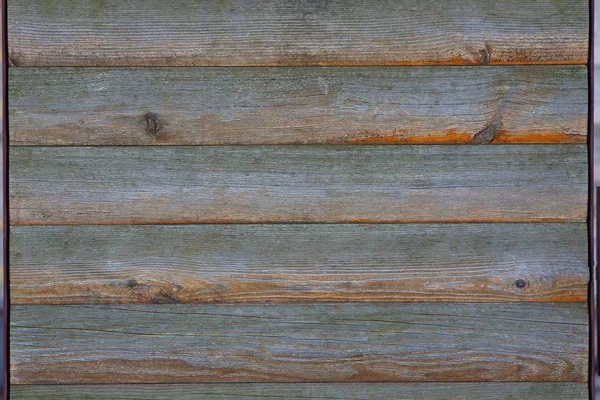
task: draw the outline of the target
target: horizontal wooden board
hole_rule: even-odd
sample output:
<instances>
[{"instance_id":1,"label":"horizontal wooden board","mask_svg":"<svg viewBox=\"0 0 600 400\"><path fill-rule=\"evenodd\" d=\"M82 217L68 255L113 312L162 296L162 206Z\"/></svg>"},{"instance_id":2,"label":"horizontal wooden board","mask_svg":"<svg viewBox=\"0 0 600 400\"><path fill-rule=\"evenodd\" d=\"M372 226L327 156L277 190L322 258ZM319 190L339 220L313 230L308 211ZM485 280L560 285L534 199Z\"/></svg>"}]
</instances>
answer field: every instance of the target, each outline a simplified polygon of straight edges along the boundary
<instances>
[{"instance_id":1,"label":"horizontal wooden board","mask_svg":"<svg viewBox=\"0 0 600 400\"><path fill-rule=\"evenodd\" d=\"M13 0L8 3L9 63L18 66L151 66L315 65L511 64L528 63L566 63L585 64L587 60L589 11L587 0L457 0L441 3L435 0L369 0L300 1L290 0L211 0L199 2L191 0L164 1L160 0Z\"/></svg>"},{"instance_id":2,"label":"horizontal wooden board","mask_svg":"<svg viewBox=\"0 0 600 400\"><path fill-rule=\"evenodd\" d=\"M324 225L194 225L172 226L86 226L12 227L11 232L11 304L53 304L219 302L418 301L516 302L523 301L586 301L588 277L586 225L582 224L480 224Z\"/></svg>"},{"instance_id":3,"label":"horizontal wooden board","mask_svg":"<svg viewBox=\"0 0 600 400\"><path fill-rule=\"evenodd\" d=\"M586 303L502 304L464 304L442 303L405 304L375 303L342 303L344 304L235 306L195 305L184 304L100 306L13 306L11 313L11 382L17 384L252 382L375 382L398 381L422 382L463 381L542 381L585 382L587 378L588 354L588 316Z\"/></svg>"},{"instance_id":4,"label":"horizontal wooden board","mask_svg":"<svg viewBox=\"0 0 600 400\"><path fill-rule=\"evenodd\" d=\"M182 400L211 400L261 398L267 398L272 400L305 399L341 400L392 399L415 400L428 399L463 400L467 399L480 400L512 400L516 399L539 400L582 400L588 398L587 385L583 383L422 383L415 384L409 383L360 383L326 384L304 383L281 384L177 384L145 385L141 384L131 385L126 384L112 385L11 385L11 400L76 400L85 399L108 400L118 399L129 400L147 400L171 398Z\"/></svg>"},{"instance_id":5,"label":"horizontal wooden board","mask_svg":"<svg viewBox=\"0 0 600 400\"><path fill-rule=\"evenodd\" d=\"M331 68L179 68L144 69L10 68L10 105L11 145L178 145L360 143L380 144L483 143L559 143L585 142L587 133L587 71L585 66L526 66L486 68L465 67Z\"/></svg>"},{"instance_id":6,"label":"horizontal wooden board","mask_svg":"<svg viewBox=\"0 0 600 400\"><path fill-rule=\"evenodd\" d=\"M330 223L379 222L522 222L585 221L587 208L587 150L585 145L460 146L338 146L138 147L65 148L59 147L17 147L10 150L10 191L11 223L18 225L51 224L255 223L306 222Z\"/></svg>"}]
</instances>

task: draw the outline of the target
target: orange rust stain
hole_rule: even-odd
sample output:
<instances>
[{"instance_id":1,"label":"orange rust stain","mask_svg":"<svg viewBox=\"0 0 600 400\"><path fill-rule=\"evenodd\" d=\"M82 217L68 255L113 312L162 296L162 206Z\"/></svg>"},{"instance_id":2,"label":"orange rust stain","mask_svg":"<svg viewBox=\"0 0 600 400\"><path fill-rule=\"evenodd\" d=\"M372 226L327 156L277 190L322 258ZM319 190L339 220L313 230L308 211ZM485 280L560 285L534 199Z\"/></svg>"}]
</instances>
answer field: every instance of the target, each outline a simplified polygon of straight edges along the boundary
<instances>
[{"instance_id":1,"label":"orange rust stain","mask_svg":"<svg viewBox=\"0 0 600 400\"><path fill-rule=\"evenodd\" d=\"M567 303L574 302L584 302L588 301L586 293L581 295L575 295L565 296L553 297L550 299L545 299L533 300L532 302L544 303L545 302L556 302L558 303L563 302Z\"/></svg>"},{"instance_id":2,"label":"orange rust stain","mask_svg":"<svg viewBox=\"0 0 600 400\"><path fill-rule=\"evenodd\" d=\"M453 129L449 129L446 134L426 136L402 136L402 134L394 135L359 138L350 139L349 142L353 144L456 144L454 143L463 144L471 142L472 138L470 134L466 133L460 133Z\"/></svg>"},{"instance_id":3,"label":"orange rust stain","mask_svg":"<svg viewBox=\"0 0 600 400\"><path fill-rule=\"evenodd\" d=\"M587 61L583 59L574 59L572 60L528 60L494 61L490 62L489 66L495 65L499 66L504 65L510 66L515 65L586 65Z\"/></svg>"},{"instance_id":4,"label":"orange rust stain","mask_svg":"<svg viewBox=\"0 0 600 400\"><path fill-rule=\"evenodd\" d=\"M472 135L458 131L454 129L450 129L445 134L426 136L405 136L404 132L393 135L364 137L349 139L347 143L356 144L376 144L380 145L393 144L467 144L472 142ZM493 144L543 144L566 143L586 143L588 137L581 135L570 135L558 132L531 132L520 135L515 135L506 131L502 131L490 142Z\"/></svg>"},{"instance_id":5,"label":"orange rust stain","mask_svg":"<svg viewBox=\"0 0 600 400\"><path fill-rule=\"evenodd\" d=\"M579 135L568 135L564 133L535 132L527 133L523 135L512 135L504 131L498 133L497 137L492 140L492 143L497 144L531 144L554 143L586 143L588 137Z\"/></svg>"}]
</instances>

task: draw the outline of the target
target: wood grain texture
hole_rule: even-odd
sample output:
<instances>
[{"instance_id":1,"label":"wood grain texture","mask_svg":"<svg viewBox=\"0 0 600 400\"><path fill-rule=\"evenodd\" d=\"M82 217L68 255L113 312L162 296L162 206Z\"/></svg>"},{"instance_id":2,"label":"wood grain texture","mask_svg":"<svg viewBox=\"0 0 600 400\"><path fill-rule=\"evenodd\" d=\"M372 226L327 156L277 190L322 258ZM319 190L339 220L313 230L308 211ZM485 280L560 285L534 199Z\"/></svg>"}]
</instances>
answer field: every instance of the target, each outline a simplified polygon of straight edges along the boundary
<instances>
[{"instance_id":1,"label":"wood grain texture","mask_svg":"<svg viewBox=\"0 0 600 400\"><path fill-rule=\"evenodd\" d=\"M142 69L10 68L10 105L11 145L191 145L367 143L371 144L494 143L560 143L585 142L587 133L587 71L585 66L520 66L488 68L462 67L339 68L176 68Z\"/></svg>"},{"instance_id":2,"label":"wood grain texture","mask_svg":"<svg viewBox=\"0 0 600 400\"><path fill-rule=\"evenodd\" d=\"M585 382L587 378L588 354L588 316L586 303L504 304L464 304L442 303L404 304L376 303L342 303L344 304L232 306L178 304L101 306L13 306L11 313L11 382L17 384L252 382L411 382L540 381Z\"/></svg>"},{"instance_id":3,"label":"wood grain texture","mask_svg":"<svg viewBox=\"0 0 600 400\"><path fill-rule=\"evenodd\" d=\"M11 223L18 225L53 224L248 223L313 222L327 223L376 222L522 222L585 221L587 208L587 150L585 145L459 146L337 146L147 147L106 147L98 148L26 147L12 148L10 152L10 191Z\"/></svg>"},{"instance_id":4,"label":"wood grain texture","mask_svg":"<svg viewBox=\"0 0 600 400\"><path fill-rule=\"evenodd\" d=\"M360 383L326 384L304 383L281 384L177 384L145 385L141 384L99 385L11 385L11 400L76 400L85 399L108 400L118 399L127 400L149 400L171 398L182 400L230 400L256 398L277 400L300 399L314 399L331 400L335 399L356 400L378 399L427 400L435 399L454 400L512 400L516 399L539 400L582 400L588 398L587 385L580 383L423 383L416 384L406 383Z\"/></svg>"},{"instance_id":5,"label":"wood grain texture","mask_svg":"<svg viewBox=\"0 0 600 400\"><path fill-rule=\"evenodd\" d=\"M502 302L541 301L586 301L588 278L586 224L404 224L400 225L240 225L12 227L11 232L11 304L174 303L222 302L227 303L259 302L432 301Z\"/></svg>"},{"instance_id":6,"label":"wood grain texture","mask_svg":"<svg viewBox=\"0 0 600 400\"><path fill-rule=\"evenodd\" d=\"M210 0L206 1L176 0L167 2L160 0L13 0L8 3L9 62L16 66L204 66L261 65L381 65L566 63L586 64L588 48L588 2L584 0L456 0L441 2L434 0L342 0L326 1L266 0Z\"/></svg>"}]
</instances>

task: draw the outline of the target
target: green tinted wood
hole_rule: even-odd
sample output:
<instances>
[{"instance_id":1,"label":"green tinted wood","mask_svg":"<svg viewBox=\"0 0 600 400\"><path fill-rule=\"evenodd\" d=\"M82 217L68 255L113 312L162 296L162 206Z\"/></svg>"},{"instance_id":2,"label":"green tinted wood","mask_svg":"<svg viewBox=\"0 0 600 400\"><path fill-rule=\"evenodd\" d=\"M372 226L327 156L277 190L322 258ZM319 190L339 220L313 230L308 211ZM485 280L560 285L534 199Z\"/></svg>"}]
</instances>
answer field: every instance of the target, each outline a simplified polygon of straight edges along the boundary
<instances>
[{"instance_id":1,"label":"green tinted wood","mask_svg":"<svg viewBox=\"0 0 600 400\"><path fill-rule=\"evenodd\" d=\"M78 400L83 399L110 400L116 399L131 400L149 400L171 398L182 400L213 400L259 398L267 398L272 400L307 399L332 400L336 399L355 400L380 399L415 400L443 399L448 400L512 400L516 399L539 400L578 400L587 399L587 385L583 383L452 383L445 384L433 383L411 384L407 383L335 384L295 383L287 384L237 384L125 385L11 385L11 398L17 400Z\"/></svg>"},{"instance_id":2,"label":"green tinted wood","mask_svg":"<svg viewBox=\"0 0 600 400\"><path fill-rule=\"evenodd\" d=\"M467 67L361 68L162 68L158 69L52 68L10 68L10 140L13 145L182 145L347 143L352 144L517 143L562 143L585 142L587 133L587 70L585 66L526 66L486 68Z\"/></svg>"},{"instance_id":3,"label":"green tinted wood","mask_svg":"<svg viewBox=\"0 0 600 400\"><path fill-rule=\"evenodd\" d=\"M206 1L180 0L10 0L8 6L9 62L17 66L153 66L308 65L381 65L476 64L563 63L586 64L588 48L588 0L456 0L441 2L434 0L344 0L326 1L258 0L210 0Z\"/></svg>"},{"instance_id":4,"label":"green tinted wood","mask_svg":"<svg viewBox=\"0 0 600 400\"><path fill-rule=\"evenodd\" d=\"M587 261L587 225L581 224L499 224L299 225L195 225L173 226L19 226L11 228L11 304L59 304L201 302L243 303L248 302L390 301L401 302L457 301L476 302L513 302L586 301L589 268Z\"/></svg>"},{"instance_id":5,"label":"green tinted wood","mask_svg":"<svg viewBox=\"0 0 600 400\"><path fill-rule=\"evenodd\" d=\"M10 152L10 191L11 223L19 225L46 224L208 223L351 222L520 222L585 221L587 210L587 149L585 145L509 146L292 146L192 147L12 148Z\"/></svg>"},{"instance_id":6,"label":"green tinted wood","mask_svg":"<svg viewBox=\"0 0 600 400\"><path fill-rule=\"evenodd\" d=\"M464 304L442 303L407 304L371 303L343 303L345 304L234 306L197 305L182 304L97 306L13 306L11 313L11 381L17 384L252 382L421 382L542 381L585 382L587 378L588 354L588 316L586 303L506 304Z\"/></svg>"}]
</instances>

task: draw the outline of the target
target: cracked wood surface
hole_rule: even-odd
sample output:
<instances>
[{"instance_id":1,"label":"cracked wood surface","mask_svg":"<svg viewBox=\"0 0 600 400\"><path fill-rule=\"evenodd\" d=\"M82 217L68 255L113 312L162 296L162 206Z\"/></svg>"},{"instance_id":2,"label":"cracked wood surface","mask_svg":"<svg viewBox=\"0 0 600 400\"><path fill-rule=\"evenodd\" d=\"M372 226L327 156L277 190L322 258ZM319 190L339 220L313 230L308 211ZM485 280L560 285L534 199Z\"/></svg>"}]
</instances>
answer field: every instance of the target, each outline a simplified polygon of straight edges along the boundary
<instances>
[{"instance_id":1,"label":"cracked wood surface","mask_svg":"<svg viewBox=\"0 0 600 400\"><path fill-rule=\"evenodd\" d=\"M588 354L588 324L587 303L503 304L463 304L441 303L404 304L376 303L345 303L341 304L239 306L195 305L184 304L99 306L14 306L11 310L11 382L17 384L252 382L368 382L404 381L419 382L542 381L585 382L587 378Z\"/></svg>"},{"instance_id":2,"label":"cracked wood surface","mask_svg":"<svg viewBox=\"0 0 600 400\"><path fill-rule=\"evenodd\" d=\"M457 301L474 302L549 302L586 301L588 277L586 224L474 224L326 225L196 225L174 226L60 226L11 227L11 304L181 303L312 302L378 301L403 302Z\"/></svg>"},{"instance_id":3,"label":"cracked wood surface","mask_svg":"<svg viewBox=\"0 0 600 400\"><path fill-rule=\"evenodd\" d=\"M587 150L585 145L456 146L307 146L121 147L78 148L48 147L17 147L10 150L10 222L16 225L90 224L226 223L300 223L503 222L585 222L587 210Z\"/></svg>"},{"instance_id":4,"label":"cracked wood surface","mask_svg":"<svg viewBox=\"0 0 600 400\"><path fill-rule=\"evenodd\" d=\"M239 400L251 398L277 400L305 399L324 400L357 400L378 399L429 400L433 399L456 400L474 399L497 400L525 399L530 400L581 400L587 398L587 385L582 383L369 383L318 384L314 383L272 384L236 384L157 384L83 385L11 385L11 400L78 400L82 399L113 400L117 398L131 400L150 400L172 398L183 400Z\"/></svg>"},{"instance_id":5,"label":"cracked wood surface","mask_svg":"<svg viewBox=\"0 0 600 400\"><path fill-rule=\"evenodd\" d=\"M189 0L101 0L13 0L8 2L9 63L14 66L212 66L271 65L275 66L338 65L420 65L443 64L461 65L530 64L586 64L588 49L588 0L456 0L441 2L433 0L345 0L323 1L269 0L210 0L201 2Z\"/></svg>"},{"instance_id":6,"label":"cracked wood surface","mask_svg":"<svg viewBox=\"0 0 600 400\"><path fill-rule=\"evenodd\" d=\"M519 66L490 68L462 67L334 68L161 68L157 69L51 68L10 68L10 139L12 145L178 145L297 144L410 144L475 143L585 143L587 133L587 71L585 66Z\"/></svg>"}]
</instances>

